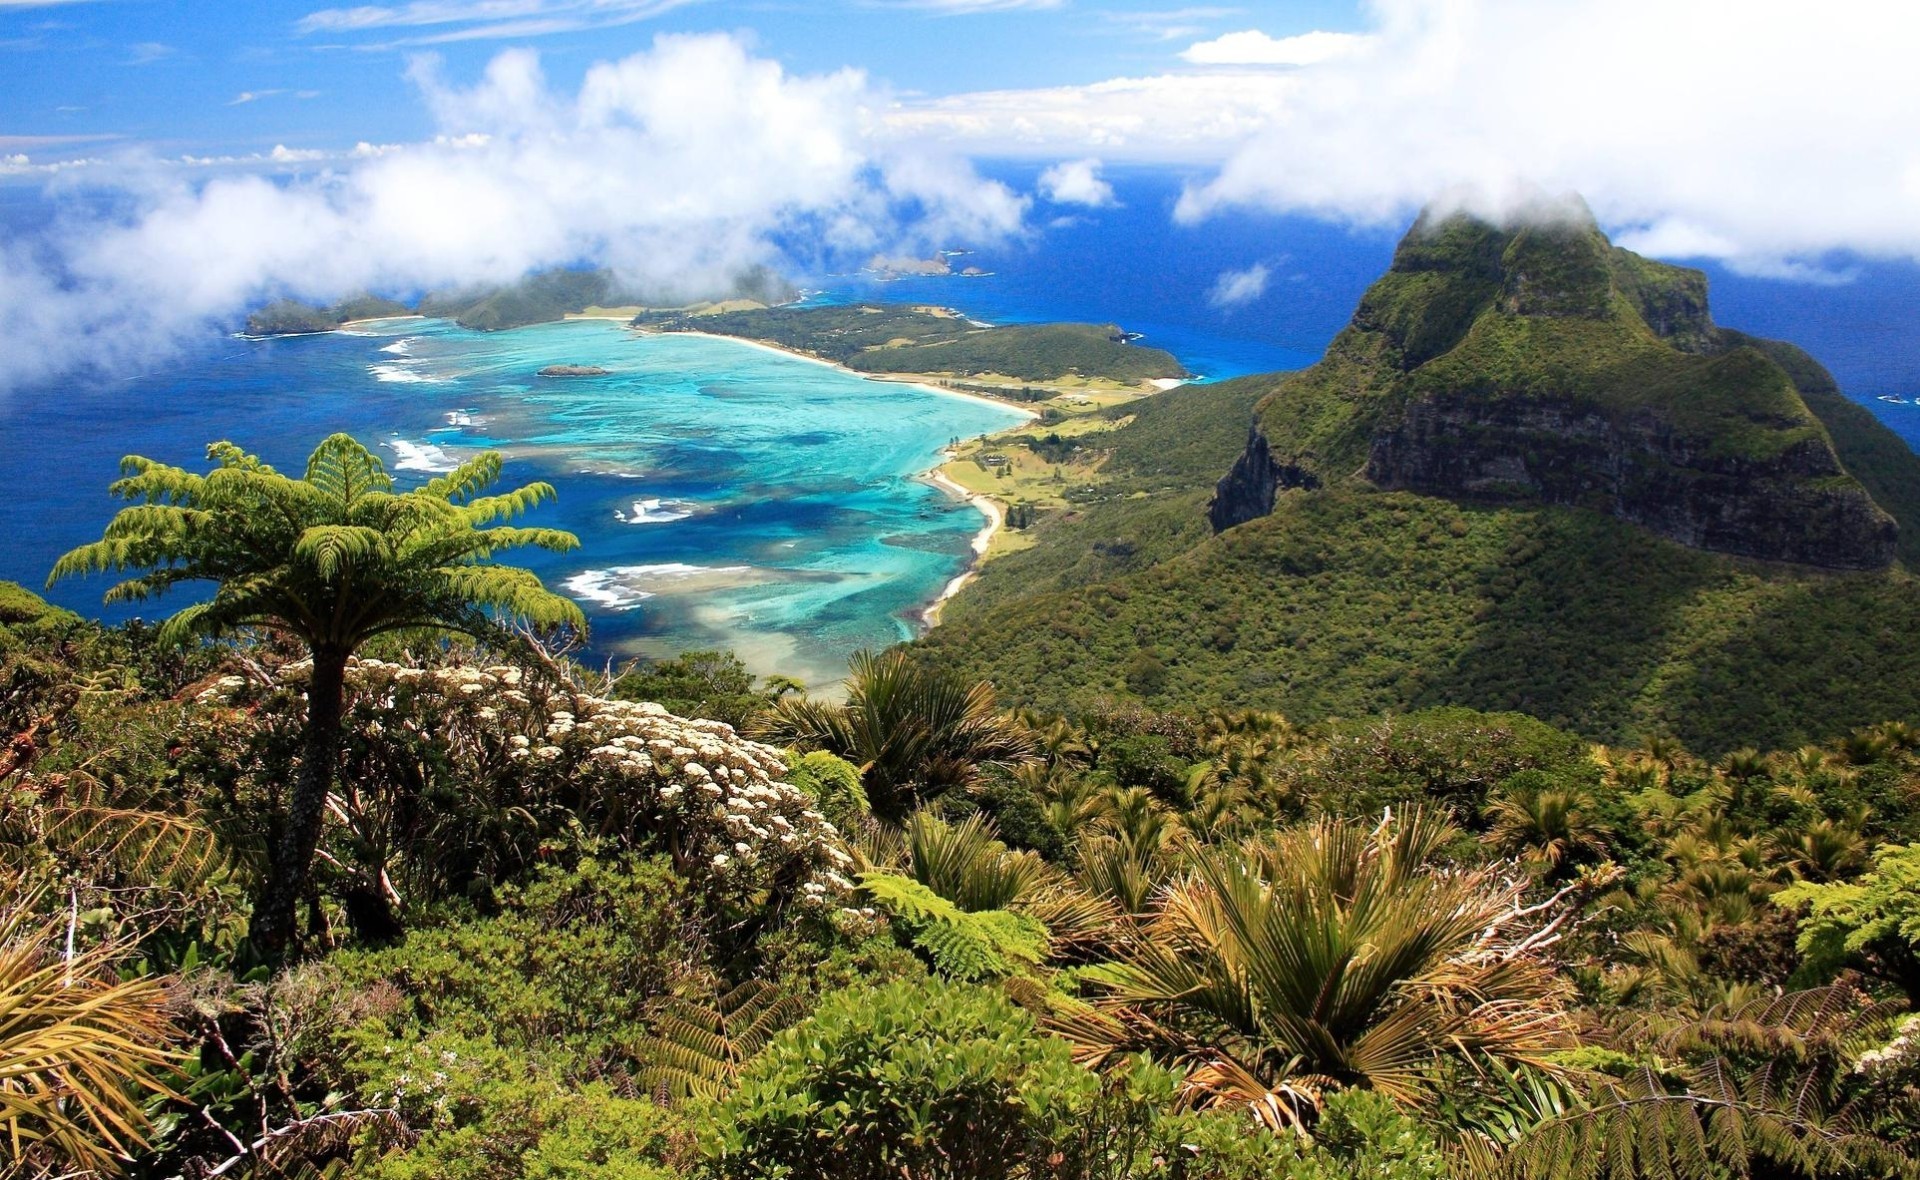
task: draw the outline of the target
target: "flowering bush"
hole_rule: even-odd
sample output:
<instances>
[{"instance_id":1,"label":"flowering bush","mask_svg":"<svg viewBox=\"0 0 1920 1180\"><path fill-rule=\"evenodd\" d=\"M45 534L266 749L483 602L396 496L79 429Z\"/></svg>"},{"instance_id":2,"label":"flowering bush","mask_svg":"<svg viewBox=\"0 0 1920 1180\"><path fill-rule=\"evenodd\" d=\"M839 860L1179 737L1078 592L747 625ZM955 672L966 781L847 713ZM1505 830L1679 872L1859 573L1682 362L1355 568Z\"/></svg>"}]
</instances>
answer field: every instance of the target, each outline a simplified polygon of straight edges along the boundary
<instances>
[{"instance_id":1,"label":"flowering bush","mask_svg":"<svg viewBox=\"0 0 1920 1180\"><path fill-rule=\"evenodd\" d=\"M345 720L349 738L325 844L333 863L351 879L343 885L351 915L356 895L367 904L388 906L488 888L552 852L556 841L602 840L625 850L663 853L709 902L780 912L788 903L826 908L852 887L843 873L851 863L838 833L805 792L787 782L787 763L778 749L741 738L725 723L676 717L657 704L607 699L509 665L414 667L364 658L349 668ZM228 777L227 794L274 790L287 778L297 743L298 693L309 667L297 663L281 670L270 684L226 675L198 694L202 709L181 758Z\"/></svg>"}]
</instances>

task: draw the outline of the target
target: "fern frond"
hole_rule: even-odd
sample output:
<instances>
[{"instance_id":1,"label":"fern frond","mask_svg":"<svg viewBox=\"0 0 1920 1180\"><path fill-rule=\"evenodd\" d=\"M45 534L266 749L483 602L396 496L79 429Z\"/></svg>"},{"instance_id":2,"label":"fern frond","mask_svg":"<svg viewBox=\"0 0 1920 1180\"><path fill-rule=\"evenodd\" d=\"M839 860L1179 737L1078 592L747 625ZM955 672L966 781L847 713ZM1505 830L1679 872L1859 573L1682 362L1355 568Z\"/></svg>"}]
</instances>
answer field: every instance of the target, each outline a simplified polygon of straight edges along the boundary
<instances>
[{"instance_id":1,"label":"fern frond","mask_svg":"<svg viewBox=\"0 0 1920 1180\"><path fill-rule=\"evenodd\" d=\"M641 1066L640 1077L649 1089L677 1100L717 1097L730 1089L741 1067L763 1049L775 1035L799 1019L804 1008L797 998L766 981L751 979L724 993L705 1000L682 999L655 1018L653 1033L634 1049Z\"/></svg>"}]
</instances>

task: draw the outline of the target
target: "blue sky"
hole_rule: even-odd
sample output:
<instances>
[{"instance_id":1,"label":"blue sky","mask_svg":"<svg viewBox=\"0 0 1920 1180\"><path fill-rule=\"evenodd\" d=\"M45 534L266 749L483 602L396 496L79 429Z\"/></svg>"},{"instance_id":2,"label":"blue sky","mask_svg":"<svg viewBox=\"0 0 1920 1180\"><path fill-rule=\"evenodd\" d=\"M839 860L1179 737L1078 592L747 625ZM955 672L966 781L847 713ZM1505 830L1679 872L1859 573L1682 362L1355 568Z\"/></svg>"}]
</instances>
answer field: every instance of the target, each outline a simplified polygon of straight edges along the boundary
<instances>
[{"instance_id":1,"label":"blue sky","mask_svg":"<svg viewBox=\"0 0 1920 1180\"><path fill-rule=\"evenodd\" d=\"M472 76L503 46L535 46L556 86L574 85L590 64L642 50L660 33L719 32L741 35L757 52L800 74L857 66L898 92L936 95L1097 82L1110 77L1192 69L1178 54L1197 41L1255 27L1277 38L1318 29L1349 30L1363 23L1355 3L1331 0L1238 4L1157 3L1152 0L1063 0L1057 3L889 3L882 0L643 0L579 3L568 0L448 0L363 6L162 0L43 3L0 2L0 140L37 157L83 154L95 143L139 142L165 155L213 155L420 139L436 129L405 77L409 56L428 51L444 57L449 76ZM56 137L113 136L116 140L54 142Z\"/></svg>"}]
</instances>

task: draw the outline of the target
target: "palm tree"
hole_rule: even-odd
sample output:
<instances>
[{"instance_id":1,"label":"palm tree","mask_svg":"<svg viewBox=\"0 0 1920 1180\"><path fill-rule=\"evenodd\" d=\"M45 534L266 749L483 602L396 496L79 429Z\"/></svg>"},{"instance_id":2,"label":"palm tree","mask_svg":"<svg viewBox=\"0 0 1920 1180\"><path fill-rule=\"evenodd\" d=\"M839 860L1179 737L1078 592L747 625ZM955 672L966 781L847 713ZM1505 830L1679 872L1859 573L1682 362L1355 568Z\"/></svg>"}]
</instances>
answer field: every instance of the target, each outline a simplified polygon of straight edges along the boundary
<instances>
[{"instance_id":1,"label":"palm tree","mask_svg":"<svg viewBox=\"0 0 1920 1180\"><path fill-rule=\"evenodd\" d=\"M111 494L134 503L118 512L99 540L61 556L48 581L96 571L142 571L108 590L107 602L143 602L183 582L215 582L213 597L182 609L161 624L160 639L176 643L252 627L279 628L303 642L312 657L301 761L270 857L270 871L254 915L252 935L260 950L277 956L293 941L295 906L305 887L339 758L346 666L357 648L376 636L409 630L500 636L506 617L541 626L586 626L576 605L550 592L527 570L490 564L496 552L527 545L563 552L579 545L573 534L549 529L489 525L518 516L555 495L551 485L536 482L501 495L481 495L500 476L502 458L488 451L413 491L397 492L379 459L348 435L335 433L313 450L302 479L288 478L228 441L207 448L215 469L203 476L134 455L125 459Z\"/></svg>"},{"instance_id":2,"label":"palm tree","mask_svg":"<svg viewBox=\"0 0 1920 1180\"><path fill-rule=\"evenodd\" d=\"M1034 757L1034 742L1023 725L999 712L991 685L981 682L970 684L951 672L929 668L898 650L879 655L864 651L853 656L844 705L811 698L781 698L760 721L759 732L773 740L803 750L824 749L859 765L874 815L884 820L900 823L916 805L969 783L983 764L1016 765Z\"/></svg>"},{"instance_id":3,"label":"palm tree","mask_svg":"<svg viewBox=\"0 0 1920 1180\"><path fill-rule=\"evenodd\" d=\"M1604 828L1591 818L1592 800L1583 790L1554 784L1540 775L1523 772L1486 806L1486 815L1492 825L1487 839L1504 855L1514 856L1544 868L1550 877L1571 871L1580 862L1603 858L1609 848Z\"/></svg>"},{"instance_id":4,"label":"palm tree","mask_svg":"<svg viewBox=\"0 0 1920 1180\"><path fill-rule=\"evenodd\" d=\"M1216 1100L1246 1101L1272 1121L1289 1121L1315 1092L1336 1086L1370 1087L1402 1100L1419 1099L1441 1057L1535 1062L1565 1041L1560 985L1540 952L1556 938L1560 918L1546 918L1550 905L1523 905L1525 883L1489 870L1443 866L1436 856L1458 833L1431 814L1416 811L1372 828L1336 818L1280 832L1236 850L1198 852L1191 876L1171 886L1138 935L1119 944L1117 961L1085 977L1104 992L1096 1008L1061 1018L1061 1030L1080 1043L1085 1059L1129 1048L1158 1049L1186 1062L1192 1086Z\"/></svg>"}]
</instances>

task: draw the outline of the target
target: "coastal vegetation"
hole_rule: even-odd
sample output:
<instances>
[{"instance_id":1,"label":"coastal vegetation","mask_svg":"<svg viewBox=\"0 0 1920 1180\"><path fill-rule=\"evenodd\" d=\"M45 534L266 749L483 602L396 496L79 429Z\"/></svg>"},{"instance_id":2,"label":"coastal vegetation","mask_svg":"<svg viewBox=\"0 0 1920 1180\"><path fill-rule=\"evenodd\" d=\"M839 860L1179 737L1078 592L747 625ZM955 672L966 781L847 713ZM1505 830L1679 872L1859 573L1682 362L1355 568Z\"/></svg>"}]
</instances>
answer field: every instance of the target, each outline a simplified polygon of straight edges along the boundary
<instances>
[{"instance_id":1,"label":"coastal vegetation","mask_svg":"<svg viewBox=\"0 0 1920 1180\"><path fill-rule=\"evenodd\" d=\"M1039 324L979 325L948 309L914 305L858 303L849 305L784 307L693 314L660 312L641 314L633 324L662 331L697 331L741 337L812 355L865 373L939 375L1004 385L1071 381L1133 388L1151 380L1184 378L1186 369L1166 351L1137 344L1117 325Z\"/></svg>"},{"instance_id":2,"label":"coastal vegetation","mask_svg":"<svg viewBox=\"0 0 1920 1180\"><path fill-rule=\"evenodd\" d=\"M774 272L753 266L736 275L723 289L693 294L632 290L611 271L603 268L558 268L534 273L510 284L486 285L428 293L411 306L388 298L363 293L327 308L283 298L249 314L246 331L253 335L280 335L330 331L347 321L413 314L448 319L472 330L493 331L558 321L573 315L602 314L622 318L646 307L768 306L796 299L799 293Z\"/></svg>"},{"instance_id":3,"label":"coastal vegetation","mask_svg":"<svg viewBox=\"0 0 1920 1180\"><path fill-rule=\"evenodd\" d=\"M363 295L347 299L328 308L288 299L278 300L250 314L246 322L246 333L258 336L301 334L332 331L349 321L409 315L410 311L404 304L370 295Z\"/></svg>"}]
</instances>

